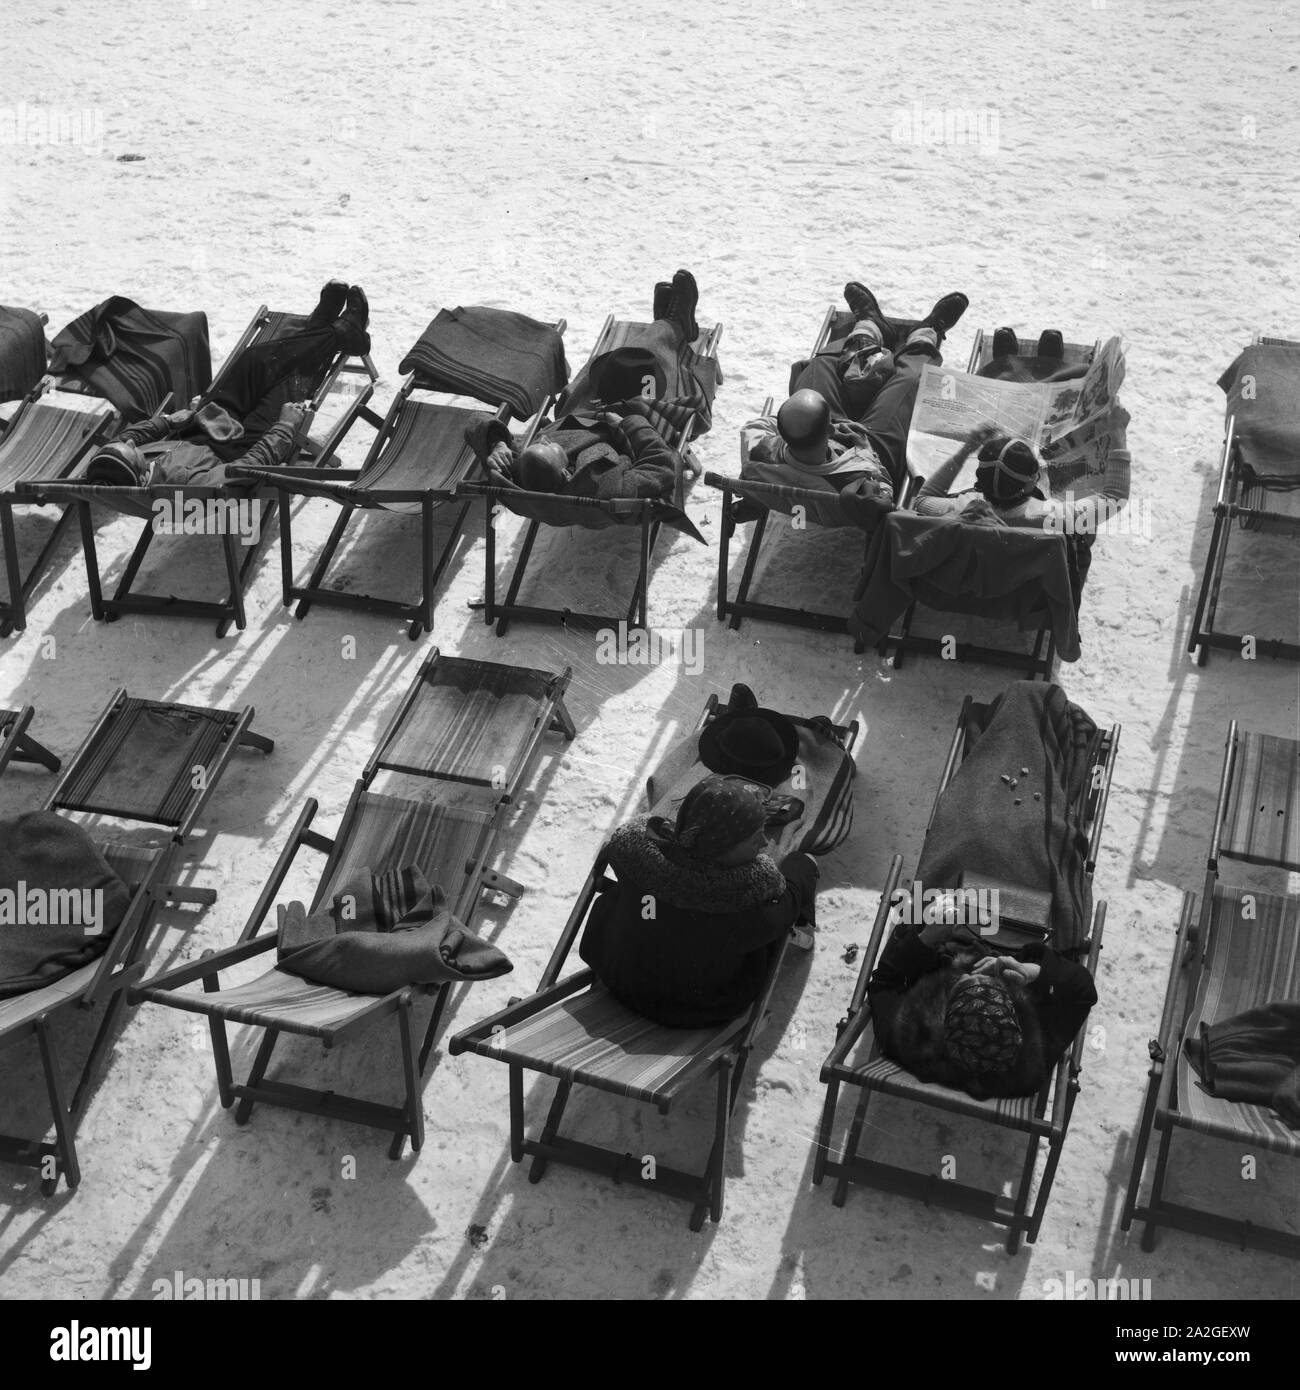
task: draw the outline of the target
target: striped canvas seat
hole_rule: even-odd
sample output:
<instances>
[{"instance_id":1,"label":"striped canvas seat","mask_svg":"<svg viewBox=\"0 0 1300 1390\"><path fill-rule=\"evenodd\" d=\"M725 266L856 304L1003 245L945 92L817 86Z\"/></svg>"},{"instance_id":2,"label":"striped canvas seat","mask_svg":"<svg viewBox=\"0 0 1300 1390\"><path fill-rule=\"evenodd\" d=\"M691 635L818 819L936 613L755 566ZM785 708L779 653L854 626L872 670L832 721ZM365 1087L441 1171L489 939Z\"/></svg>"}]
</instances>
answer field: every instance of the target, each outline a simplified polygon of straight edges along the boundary
<instances>
[{"instance_id":1,"label":"striped canvas seat","mask_svg":"<svg viewBox=\"0 0 1300 1390\"><path fill-rule=\"evenodd\" d=\"M685 1029L663 1027L623 1006L597 981L587 989L471 1044L473 1051L571 1082L576 1082L663 1107L734 1043L749 1021L745 1015L719 1028Z\"/></svg>"},{"instance_id":2,"label":"striped canvas seat","mask_svg":"<svg viewBox=\"0 0 1300 1390\"><path fill-rule=\"evenodd\" d=\"M536 733L551 722L565 678L534 669L435 654L434 659L425 663L418 678L415 698L404 707L395 727L386 734L372 760L373 767L513 790Z\"/></svg>"},{"instance_id":3,"label":"striped canvas seat","mask_svg":"<svg viewBox=\"0 0 1300 1390\"><path fill-rule=\"evenodd\" d=\"M97 738L75 758L59 791L56 805L61 809L96 813L170 825L180 825L200 790L194 786L196 769L211 770L219 750L241 719L237 712L125 697Z\"/></svg>"},{"instance_id":4,"label":"striped canvas seat","mask_svg":"<svg viewBox=\"0 0 1300 1390\"><path fill-rule=\"evenodd\" d=\"M1210 950L1182 1038L1196 1037L1202 1025L1212 1025L1274 1000L1300 1000L1300 901L1251 891L1253 917L1244 916L1244 891L1218 884L1212 897ZM1160 1121L1175 1124L1212 1137L1300 1156L1300 1131L1289 1128L1277 1114L1267 1107L1218 1099L1204 1089L1189 1062L1185 1048L1180 1045L1177 1066L1177 1104L1161 1112Z\"/></svg>"},{"instance_id":5,"label":"striped canvas seat","mask_svg":"<svg viewBox=\"0 0 1300 1390\"><path fill-rule=\"evenodd\" d=\"M378 505L389 511L418 514L422 505L418 500L384 500L383 492L427 491L451 496L473 467L476 460L465 438L465 428L484 413L466 408L412 400L407 402L379 454L367 463L349 492L378 494L366 502L359 498L357 503Z\"/></svg>"},{"instance_id":6,"label":"striped canvas seat","mask_svg":"<svg viewBox=\"0 0 1300 1390\"><path fill-rule=\"evenodd\" d=\"M1231 764L1229 798L1219 846L1221 854L1256 864L1300 868L1300 741L1238 730L1235 739L1235 763ZM1229 759L1232 755L1233 738L1230 730Z\"/></svg>"},{"instance_id":7,"label":"striped canvas seat","mask_svg":"<svg viewBox=\"0 0 1300 1390\"><path fill-rule=\"evenodd\" d=\"M102 410L89 413L84 410L68 408L39 400L25 405L0 440L0 495L14 493L18 484L65 479L71 473L87 446L102 433L113 412L105 402Z\"/></svg>"},{"instance_id":8,"label":"striped canvas seat","mask_svg":"<svg viewBox=\"0 0 1300 1390\"><path fill-rule=\"evenodd\" d=\"M1049 1092L1046 1088L1037 1095L979 1100L959 1090L920 1081L904 1068L884 1055L878 1054L854 1068L864 1086L882 1093L910 1100L937 1109L985 1120L1003 1127L1028 1132L1036 1130L1046 1133L1051 1127L1042 1120ZM868 1037L874 1040L872 1030L868 1029Z\"/></svg>"}]
</instances>

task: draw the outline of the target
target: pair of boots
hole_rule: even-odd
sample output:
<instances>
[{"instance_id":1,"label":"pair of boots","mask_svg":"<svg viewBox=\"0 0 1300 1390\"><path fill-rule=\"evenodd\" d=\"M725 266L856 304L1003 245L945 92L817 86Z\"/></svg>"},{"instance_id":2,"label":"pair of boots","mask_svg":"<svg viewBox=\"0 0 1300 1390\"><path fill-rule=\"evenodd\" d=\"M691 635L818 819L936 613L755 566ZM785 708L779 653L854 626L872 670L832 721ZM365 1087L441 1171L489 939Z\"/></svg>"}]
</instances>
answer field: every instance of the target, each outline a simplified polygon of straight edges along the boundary
<instances>
[{"instance_id":1,"label":"pair of boots","mask_svg":"<svg viewBox=\"0 0 1300 1390\"><path fill-rule=\"evenodd\" d=\"M899 347L897 327L881 312L876 296L860 282L849 282L844 289L844 299L859 321L868 320L876 324L880 332L882 345L895 350ZM946 334L961 318L970 303L967 296L959 292L953 292L941 297L914 331L931 328L936 336L936 345L941 344Z\"/></svg>"},{"instance_id":2,"label":"pair of boots","mask_svg":"<svg viewBox=\"0 0 1300 1390\"><path fill-rule=\"evenodd\" d=\"M1045 330L1040 334L1035 355L1042 358L1062 360L1064 351L1063 334L1058 330ZM1003 327L996 330L993 337L992 348L994 358L1019 355L1019 340L1014 330L1009 327Z\"/></svg>"},{"instance_id":3,"label":"pair of boots","mask_svg":"<svg viewBox=\"0 0 1300 1390\"><path fill-rule=\"evenodd\" d=\"M323 286L318 303L306 322L309 329L333 325L337 334L339 347L352 355L362 355L370 351L370 338L367 331L369 315L368 300L361 286L349 286L340 280L330 280Z\"/></svg>"},{"instance_id":4,"label":"pair of boots","mask_svg":"<svg viewBox=\"0 0 1300 1390\"><path fill-rule=\"evenodd\" d=\"M698 288L694 277L688 270L678 269L671 282L659 282L655 285L653 297L653 317L655 321L666 321L674 323L682 334L682 345L690 345L698 337L699 329L695 316L698 299Z\"/></svg>"}]
</instances>

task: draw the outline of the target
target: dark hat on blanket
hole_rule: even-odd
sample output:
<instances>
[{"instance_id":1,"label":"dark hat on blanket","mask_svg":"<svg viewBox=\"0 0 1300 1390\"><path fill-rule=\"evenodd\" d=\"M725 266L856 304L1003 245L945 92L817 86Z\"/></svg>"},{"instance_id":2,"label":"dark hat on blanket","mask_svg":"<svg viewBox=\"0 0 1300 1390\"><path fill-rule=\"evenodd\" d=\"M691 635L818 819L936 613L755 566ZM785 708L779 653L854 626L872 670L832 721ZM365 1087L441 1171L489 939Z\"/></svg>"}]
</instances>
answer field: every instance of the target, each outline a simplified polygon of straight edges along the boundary
<instances>
[{"instance_id":1,"label":"dark hat on blanket","mask_svg":"<svg viewBox=\"0 0 1300 1390\"><path fill-rule=\"evenodd\" d=\"M704 778L689 791L679 807L675 833L676 843L694 858L708 860L722 855L763 828L766 820L767 788L738 777L715 775Z\"/></svg>"},{"instance_id":2,"label":"dark hat on blanket","mask_svg":"<svg viewBox=\"0 0 1300 1390\"><path fill-rule=\"evenodd\" d=\"M738 708L719 714L700 734L698 747L701 760L712 772L750 777L771 787L784 782L789 776L798 752L798 731L790 720L777 712L759 708Z\"/></svg>"},{"instance_id":3,"label":"dark hat on blanket","mask_svg":"<svg viewBox=\"0 0 1300 1390\"><path fill-rule=\"evenodd\" d=\"M662 399L666 389L666 377L655 355L649 349L634 347L623 347L599 355L592 360L589 371L592 393L595 399L608 403L618 402L637 398Z\"/></svg>"},{"instance_id":4,"label":"dark hat on blanket","mask_svg":"<svg viewBox=\"0 0 1300 1390\"><path fill-rule=\"evenodd\" d=\"M1014 1004L1002 982L986 976L965 976L957 981L949 995L945 1015L943 1048L946 1059L969 1076L975 1077L1008 1070L1015 1064L1023 1036Z\"/></svg>"},{"instance_id":5,"label":"dark hat on blanket","mask_svg":"<svg viewBox=\"0 0 1300 1390\"><path fill-rule=\"evenodd\" d=\"M149 469L138 448L132 443L123 441L106 445L88 463L84 477L86 482L95 485L120 486L142 486L146 481Z\"/></svg>"}]
</instances>

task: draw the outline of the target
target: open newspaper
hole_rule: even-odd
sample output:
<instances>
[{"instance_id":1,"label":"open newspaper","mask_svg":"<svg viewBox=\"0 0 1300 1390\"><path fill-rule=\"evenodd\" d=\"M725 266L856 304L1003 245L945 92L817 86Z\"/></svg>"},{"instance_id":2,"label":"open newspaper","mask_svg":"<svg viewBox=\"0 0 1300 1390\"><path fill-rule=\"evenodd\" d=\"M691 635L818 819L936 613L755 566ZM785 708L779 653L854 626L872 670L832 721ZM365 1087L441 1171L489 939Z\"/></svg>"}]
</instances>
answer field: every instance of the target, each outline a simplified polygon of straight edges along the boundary
<instances>
[{"instance_id":1,"label":"open newspaper","mask_svg":"<svg viewBox=\"0 0 1300 1390\"><path fill-rule=\"evenodd\" d=\"M907 446L909 467L924 478L946 461L978 426L991 423L1001 434L1029 440L1044 461L1046 481L1054 493L1068 490L1080 497L1099 488L1109 447L1109 409L1124 379L1125 359L1118 337L1112 337L1095 355L1084 377L1062 382L1015 382L977 376L943 366L927 365L921 375ZM956 492L972 486L975 462L972 458L952 489Z\"/></svg>"}]
</instances>

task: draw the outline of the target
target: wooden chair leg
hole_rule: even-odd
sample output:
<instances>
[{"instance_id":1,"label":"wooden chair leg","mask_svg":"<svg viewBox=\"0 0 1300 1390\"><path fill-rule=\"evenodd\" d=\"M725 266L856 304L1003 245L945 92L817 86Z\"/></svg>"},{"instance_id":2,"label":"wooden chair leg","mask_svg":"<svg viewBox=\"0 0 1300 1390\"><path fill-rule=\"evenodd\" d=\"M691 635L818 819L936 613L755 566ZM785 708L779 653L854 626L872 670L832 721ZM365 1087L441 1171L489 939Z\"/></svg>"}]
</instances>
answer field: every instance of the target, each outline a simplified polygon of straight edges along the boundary
<instances>
[{"instance_id":1,"label":"wooden chair leg","mask_svg":"<svg viewBox=\"0 0 1300 1390\"><path fill-rule=\"evenodd\" d=\"M706 1187L708 1194L708 1213L710 1220L716 1223L720 1221L724 1203L726 1152L729 1134L729 1123L732 1106L731 1059L725 1059L719 1069L715 1119L715 1136L706 1172ZM702 1228L705 1204L701 1201L692 1213L691 1230L698 1230Z\"/></svg>"},{"instance_id":2,"label":"wooden chair leg","mask_svg":"<svg viewBox=\"0 0 1300 1390\"><path fill-rule=\"evenodd\" d=\"M1170 1125L1163 1130L1161 1137L1148 1207L1153 1211L1159 1204L1163 1195L1164 1182L1174 1126ZM1145 1220L1141 1240L1141 1248L1148 1253L1154 1251L1156 1244L1158 1223L1152 1216Z\"/></svg>"},{"instance_id":3,"label":"wooden chair leg","mask_svg":"<svg viewBox=\"0 0 1300 1390\"><path fill-rule=\"evenodd\" d=\"M843 1207L846 1201L849 1183L849 1165L857 1153L865 1121L865 1117L870 1098L870 1091L863 1087L845 1143L840 1172L833 1198L833 1204L838 1207Z\"/></svg>"},{"instance_id":4,"label":"wooden chair leg","mask_svg":"<svg viewBox=\"0 0 1300 1390\"><path fill-rule=\"evenodd\" d=\"M52 1110L59 1166L70 1190L78 1186L81 1178L75 1143L75 1135L72 1117L65 1103L56 1050L47 1015L36 1020L35 1026L49 1102ZM44 1195L52 1195L57 1186L58 1173L52 1178L42 1178L41 1190Z\"/></svg>"},{"instance_id":5,"label":"wooden chair leg","mask_svg":"<svg viewBox=\"0 0 1300 1390\"><path fill-rule=\"evenodd\" d=\"M279 1034L279 1028L268 1028L264 1034L245 1086L250 1090L255 1090L260 1085ZM235 1113L236 1123L243 1125L247 1123L255 1102L251 1095L246 1094L241 1097Z\"/></svg>"},{"instance_id":6,"label":"wooden chair leg","mask_svg":"<svg viewBox=\"0 0 1300 1390\"><path fill-rule=\"evenodd\" d=\"M398 1027L401 1045L405 1092L404 1125L395 1132L389 1151L390 1158L396 1160L400 1158L406 1136L410 1135L413 1152L417 1153L422 1149L424 1138L423 1109L411 1030L411 1002L409 996L399 999L397 1013Z\"/></svg>"},{"instance_id":7,"label":"wooden chair leg","mask_svg":"<svg viewBox=\"0 0 1300 1390\"><path fill-rule=\"evenodd\" d=\"M829 1157L829 1148L832 1136L840 1084L837 1078L828 1082L827 1093L817 1137L814 1159L813 1184L819 1187L823 1181Z\"/></svg>"},{"instance_id":8,"label":"wooden chair leg","mask_svg":"<svg viewBox=\"0 0 1300 1390\"><path fill-rule=\"evenodd\" d=\"M512 1161L517 1163L522 1161L525 1155L524 1144L524 1122L523 1067L512 1063L509 1067L510 1144Z\"/></svg>"},{"instance_id":9,"label":"wooden chair leg","mask_svg":"<svg viewBox=\"0 0 1300 1390\"><path fill-rule=\"evenodd\" d=\"M559 1084L538 1143L543 1146L549 1145L555 1138L572 1088L572 1083L562 1079ZM548 1167L549 1161L543 1154L539 1153L534 1156L528 1175L530 1183L538 1183Z\"/></svg>"}]
</instances>

